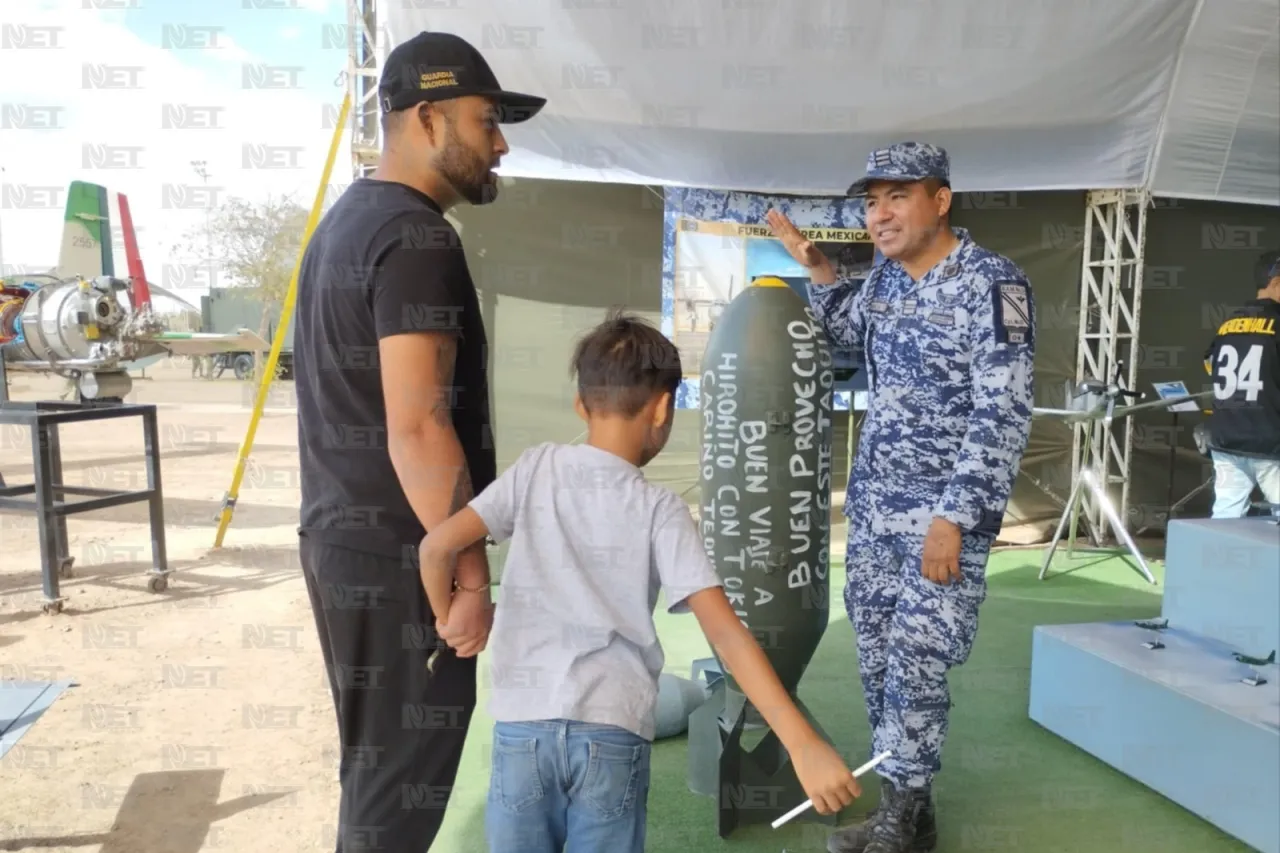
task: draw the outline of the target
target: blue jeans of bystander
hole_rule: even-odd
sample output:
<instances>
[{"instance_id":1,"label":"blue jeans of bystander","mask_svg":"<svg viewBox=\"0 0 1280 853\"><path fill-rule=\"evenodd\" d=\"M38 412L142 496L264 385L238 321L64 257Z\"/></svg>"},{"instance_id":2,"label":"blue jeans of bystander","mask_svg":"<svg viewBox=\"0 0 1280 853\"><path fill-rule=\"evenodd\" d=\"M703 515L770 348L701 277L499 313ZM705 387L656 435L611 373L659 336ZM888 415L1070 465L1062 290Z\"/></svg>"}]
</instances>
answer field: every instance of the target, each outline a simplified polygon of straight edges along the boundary
<instances>
[{"instance_id":1,"label":"blue jeans of bystander","mask_svg":"<svg viewBox=\"0 0 1280 853\"><path fill-rule=\"evenodd\" d=\"M1215 471L1213 518L1239 518L1247 514L1255 484L1262 493L1265 501L1274 504L1280 504L1280 460L1268 459L1229 453L1214 449L1212 453ZM1280 509L1273 509L1273 515L1280 517Z\"/></svg>"}]
</instances>

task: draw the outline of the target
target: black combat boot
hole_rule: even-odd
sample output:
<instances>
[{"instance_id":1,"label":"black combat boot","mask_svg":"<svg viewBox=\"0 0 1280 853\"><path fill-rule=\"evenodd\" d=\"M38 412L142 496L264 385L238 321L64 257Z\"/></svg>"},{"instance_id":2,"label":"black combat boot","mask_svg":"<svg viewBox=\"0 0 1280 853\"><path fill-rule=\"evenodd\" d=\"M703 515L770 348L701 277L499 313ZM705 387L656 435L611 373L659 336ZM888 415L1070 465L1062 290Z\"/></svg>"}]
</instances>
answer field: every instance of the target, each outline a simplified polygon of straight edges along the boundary
<instances>
[{"instance_id":1,"label":"black combat boot","mask_svg":"<svg viewBox=\"0 0 1280 853\"><path fill-rule=\"evenodd\" d=\"M870 839L872 828L882 820L892 785L888 780L882 780L880 801L877 806L863 822L838 830L828 837L827 853L863 853Z\"/></svg>"},{"instance_id":2,"label":"black combat boot","mask_svg":"<svg viewBox=\"0 0 1280 853\"><path fill-rule=\"evenodd\" d=\"M929 789L892 789L883 812L877 824L868 831L869 840L862 853L925 853L933 850L936 844L936 820Z\"/></svg>"},{"instance_id":3,"label":"black combat boot","mask_svg":"<svg viewBox=\"0 0 1280 853\"><path fill-rule=\"evenodd\" d=\"M875 827L891 818L900 807L896 805L899 801L919 804L910 806L914 815L913 830L909 834L910 846L901 849L913 853L927 853L935 848L937 836L935 810L928 790L899 793L888 779L881 779L881 797L878 805L865 821L835 832L829 837L827 847L828 853L881 853L876 849L868 849L869 844L876 836ZM890 846L887 850L897 850Z\"/></svg>"}]
</instances>

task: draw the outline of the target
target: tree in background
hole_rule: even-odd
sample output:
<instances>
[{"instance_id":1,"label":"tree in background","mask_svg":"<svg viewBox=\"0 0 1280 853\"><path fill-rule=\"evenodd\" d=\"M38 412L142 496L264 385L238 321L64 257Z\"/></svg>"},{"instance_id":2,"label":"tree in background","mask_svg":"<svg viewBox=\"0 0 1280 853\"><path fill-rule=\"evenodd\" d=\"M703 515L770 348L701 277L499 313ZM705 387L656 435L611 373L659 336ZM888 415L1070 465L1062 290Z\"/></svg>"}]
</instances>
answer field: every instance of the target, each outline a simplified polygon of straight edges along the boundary
<instances>
[{"instance_id":1,"label":"tree in background","mask_svg":"<svg viewBox=\"0 0 1280 853\"><path fill-rule=\"evenodd\" d=\"M188 238L187 250L209 268L218 269L220 283L248 290L244 296L262 306L258 336L266 339L272 316L281 311L298 257L309 213L290 196L268 197L264 200L250 201L236 197L228 198L210 213L207 226L201 225ZM265 353L257 352L254 363L255 376L261 376Z\"/></svg>"}]
</instances>

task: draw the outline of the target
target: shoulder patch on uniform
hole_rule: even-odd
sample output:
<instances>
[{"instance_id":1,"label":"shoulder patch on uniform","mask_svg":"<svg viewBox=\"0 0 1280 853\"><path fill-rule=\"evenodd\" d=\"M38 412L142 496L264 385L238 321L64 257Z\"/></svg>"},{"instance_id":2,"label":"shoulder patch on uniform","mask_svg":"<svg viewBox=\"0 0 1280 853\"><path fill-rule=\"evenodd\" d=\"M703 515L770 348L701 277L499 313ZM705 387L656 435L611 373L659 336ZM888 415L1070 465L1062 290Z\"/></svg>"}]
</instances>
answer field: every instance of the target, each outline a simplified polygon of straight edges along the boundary
<instances>
[{"instance_id":1,"label":"shoulder patch on uniform","mask_svg":"<svg viewBox=\"0 0 1280 853\"><path fill-rule=\"evenodd\" d=\"M1014 281L998 281L992 288L992 297L994 301L995 332L997 342L1004 344L1027 344L1032 342L1034 332L1031 321L1032 310L1029 288L1025 283Z\"/></svg>"}]
</instances>

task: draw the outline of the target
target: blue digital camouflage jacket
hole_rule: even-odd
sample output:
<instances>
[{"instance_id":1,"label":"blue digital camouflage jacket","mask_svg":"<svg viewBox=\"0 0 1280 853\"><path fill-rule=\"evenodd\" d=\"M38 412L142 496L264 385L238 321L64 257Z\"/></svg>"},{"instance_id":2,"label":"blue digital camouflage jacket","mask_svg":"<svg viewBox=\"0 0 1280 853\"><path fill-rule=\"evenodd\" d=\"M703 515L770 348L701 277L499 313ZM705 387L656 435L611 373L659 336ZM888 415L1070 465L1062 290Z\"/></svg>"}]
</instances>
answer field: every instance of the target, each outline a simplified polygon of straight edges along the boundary
<instances>
[{"instance_id":1,"label":"blue digital camouflage jacket","mask_svg":"<svg viewBox=\"0 0 1280 853\"><path fill-rule=\"evenodd\" d=\"M924 534L935 516L952 521L963 530L996 535L1029 437L1032 416L1035 338L1035 305L1029 281L1020 268L1007 258L976 245L966 230L957 227L958 247L916 283L897 262L885 259L874 267L860 288L856 280L841 280L830 286L808 285L813 312L833 346L853 347L868 374L869 402L843 508L852 523L870 523L873 532Z\"/></svg>"}]
</instances>

